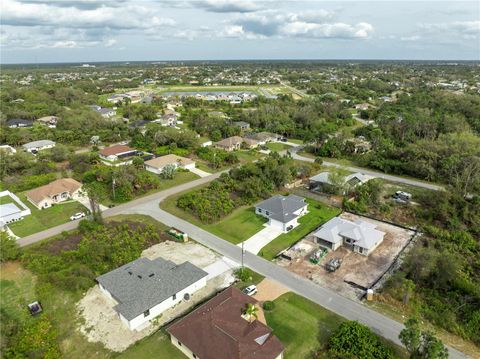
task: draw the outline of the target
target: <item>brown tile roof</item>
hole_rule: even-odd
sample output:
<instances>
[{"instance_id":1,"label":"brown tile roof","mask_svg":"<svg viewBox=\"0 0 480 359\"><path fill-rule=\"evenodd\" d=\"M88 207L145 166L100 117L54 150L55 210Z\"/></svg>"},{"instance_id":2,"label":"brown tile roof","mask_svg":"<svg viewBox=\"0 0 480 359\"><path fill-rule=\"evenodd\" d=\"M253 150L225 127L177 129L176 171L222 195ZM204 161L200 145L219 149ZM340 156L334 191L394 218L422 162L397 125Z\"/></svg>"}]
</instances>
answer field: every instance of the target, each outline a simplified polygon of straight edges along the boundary
<instances>
[{"instance_id":1,"label":"brown tile roof","mask_svg":"<svg viewBox=\"0 0 480 359\"><path fill-rule=\"evenodd\" d=\"M127 152L134 151L136 151L130 147L126 145L114 145L109 147L108 147L101 150L100 153L102 155L106 157L111 156L109 155L114 155Z\"/></svg>"},{"instance_id":2,"label":"brown tile roof","mask_svg":"<svg viewBox=\"0 0 480 359\"><path fill-rule=\"evenodd\" d=\"M151 166L151 167L162 168L168 164L172 164L179 163L181 167L182 166L188 165L194 163L191 159L179 156L172 154L171 154L159 157L146 161L145 164Z\"/></svg>"},{"instance_id":3,"label":"brown tile roof","mask_svg":"<svg viewBox=\"0 0 480 359\"><path fill-rule=\"evenodd\" d=\"M82 185L81 183L71 178L62 178L54 181L46 185L39 187L27 192L27 196L32 202L38 203L45 198L50 197L65 192L69 192L70 194L79 189Z\"/></svg>"},{"instance_id":4,"label":"brown tile roof","mask_svg":"<svg viewBox=\"0 0 480 359\"><path fill-rule=\"evenodd\" d=\"M167 328L167 331L193 352L198 357L204 359L274 359L284 351L284 347L277 337L272 334L272 329L257 320L250 322L242 318L241 315L247 303L257 304L256 300L246 295L233 286L225 290L206 303Z\"/></svg>"},{"instance_id":5,"label":"brown tile roof","mask_svg":"<svg viewBox=\"0 0 480 359\"><path fill-rule=\"evenodd\" d=\"M237 144L241 144L243 141L242 137L238 136L234 136L227 138L217 142L215 144L219 146L228 148L233 146Z\"/></svg>"}]
</instances>

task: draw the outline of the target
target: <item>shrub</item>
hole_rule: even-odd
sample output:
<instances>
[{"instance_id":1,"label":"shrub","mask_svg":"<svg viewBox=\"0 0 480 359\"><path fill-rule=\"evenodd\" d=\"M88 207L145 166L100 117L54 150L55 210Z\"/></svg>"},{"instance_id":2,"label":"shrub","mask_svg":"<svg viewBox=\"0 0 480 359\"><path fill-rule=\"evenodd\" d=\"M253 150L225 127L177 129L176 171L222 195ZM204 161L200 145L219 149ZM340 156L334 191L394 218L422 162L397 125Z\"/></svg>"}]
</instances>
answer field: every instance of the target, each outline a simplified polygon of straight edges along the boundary
<instances>
[{"instance_id":1,"label":"shrub","mask_svg":"<svg viewBox=\"0 0 480 359\"><path fill-rule=\"evenodd\" d=\"M243 267L245 268L241 268L235 271L235 276L236 274L237 279L243 282L246 282L252 279L253 275L252 271L250 269Z\"/></svg>"},{"instance_id":2,"label":"shrub","mask_svg":"<svg viewBox=\"0 0 480 359\"><path fill-rule=\"evenodd\" d=\"M267 311L272 311L275 307L275 303L272 301L265 301L263 304L263 309Z\"/></svg>"},{"instance_id":3,"label":"shrub","mask_svg":"<svg viewBox=\"0 0 480 359\"><path fill-rule=\"evenodd\" d=\"M6 232L0 231L0 262L4 262L10 260L14 260L18 258L21 252L19 247L15 239L11 238Z\"/></svg>"},{"instance_id":4,"label":"shrub","mask_svg":"<svg viewBox=\"0 0 480 359\"><path fill-rule=\"evenodd\" d=\"M385 346L377 336L367 327L355 321L346 321L340 325L336 332L331 337L329 341L329 353L331 357L340 359L347 358L378 359L393 359L394 355L391 349Z\"/></svg>"}]
</instances>

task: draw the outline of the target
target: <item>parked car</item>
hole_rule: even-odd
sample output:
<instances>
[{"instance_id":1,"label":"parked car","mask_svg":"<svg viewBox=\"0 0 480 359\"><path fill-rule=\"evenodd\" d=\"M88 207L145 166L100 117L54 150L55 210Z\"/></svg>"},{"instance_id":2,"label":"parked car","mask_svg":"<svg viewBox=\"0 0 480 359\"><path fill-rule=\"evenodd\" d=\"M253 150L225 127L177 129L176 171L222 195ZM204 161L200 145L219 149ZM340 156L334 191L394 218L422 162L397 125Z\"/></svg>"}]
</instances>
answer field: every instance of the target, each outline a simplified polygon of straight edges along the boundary
<instances>
[{"instance_id":1,"label":"parked car","mask_svg":"<svg viewBox=\"0 0 480 359\"><path fill-rule=\"evenodd\" d=\"M255 285L251 285L247 287L243 290L243 293L248 294L246 295L252 296L258 292L257 287Z\"/></svg>"},{"instance_id":2,"label":"parked car","mask_svg":"<svg viewBox=\"0 0 480 359\"><path fill-rule=\"evenodd\" d=\"M70 217L71 222L72 221L77 220L81 218L86 216L87 215L83 212L80 212L76 213Z\"/></svg>"}]
</instances>

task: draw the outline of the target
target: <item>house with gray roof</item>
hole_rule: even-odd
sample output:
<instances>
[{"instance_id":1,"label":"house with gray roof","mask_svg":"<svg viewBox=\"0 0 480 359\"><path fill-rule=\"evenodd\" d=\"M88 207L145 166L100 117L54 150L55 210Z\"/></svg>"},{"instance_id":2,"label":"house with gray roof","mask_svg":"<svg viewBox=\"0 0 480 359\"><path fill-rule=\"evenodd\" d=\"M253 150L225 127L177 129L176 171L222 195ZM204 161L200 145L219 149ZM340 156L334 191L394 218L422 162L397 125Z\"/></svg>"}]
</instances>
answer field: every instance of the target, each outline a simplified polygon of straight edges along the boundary
<instances>
[{"instance_id":1,"label":"house with gray roof","mask_svg":"<svg viewBox=\"0 0 480 359\"><path fill-rule=\"evenodd\" d=\"M376 225L372 223L361 220L357 220L353 222L337 217L335 217L323 225L313 234L315 241L321 245L321 246L334 251L341 246L345 246L355 252L367 256L384 240L385 233L376 229Z\"/></svg>"},{"instance_id":2,"label":"house with gray roof","mask_svg":"<svg viewBox=\"0 0 480 359\"><path fill-rule=\"evenodd\" d=\"M347 193L352 189L359 185L361 185L373 178L363 174L359 172L350 174L345 176L342 180L343 183L336 184L332 181L330 176L331 172L321 172L316 175L309 178L309 186L311 190L320 192L331 193L335 193L337 190L336 185L342 186L343 194Z\"/></svg>"},{"instance_id":3,"label":"house with gray roof","mask_svg":"<svg viewBox=\"0 0 480 359\"><path fill-rule=\"evenodd\" d=\"M48 140L37 140L39 141L35 141L27 143L22 146L24 150L28 152L35 153L39 151L55 147L56 143L54 141Z\"/></svg>"},{"instance_id":4,"label":"house with gray roof","mask_svg":"<svg viewBox=\"0 0 480 359\"><path fill-rule=\"evenodd\" d=\"M277 195L259 203L255 207L255 213L269 219L268 225L281 229L283 232L287 232L299 225L297 219L307 213L308 202L307 204L304 198L294 195L285 196Z\"/></svg>"},{"instance_id":5,"label":"house with gray roof","mask_svg":"<svg viewBox=\"0 0 480 359\"><path fill-rule=\"evenodd\" d=\"M114 307L120 318L131 330L136 330L165 311L183 300L189 300L194 293L206 285L207 272L188 262L177 265L171 261L160 258L152 260L145 258L140 258L96 278L99 286L103 293L117 303Z\"/></svg>"}]
</instances>

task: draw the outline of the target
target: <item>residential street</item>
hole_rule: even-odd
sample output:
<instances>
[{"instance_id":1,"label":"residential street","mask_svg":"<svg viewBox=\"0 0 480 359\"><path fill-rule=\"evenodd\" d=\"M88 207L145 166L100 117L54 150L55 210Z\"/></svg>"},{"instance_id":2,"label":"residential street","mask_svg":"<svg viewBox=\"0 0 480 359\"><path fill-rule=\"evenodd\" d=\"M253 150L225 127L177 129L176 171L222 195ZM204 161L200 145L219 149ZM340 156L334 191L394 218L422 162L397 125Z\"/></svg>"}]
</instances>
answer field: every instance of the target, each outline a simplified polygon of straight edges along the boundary
<instances>
[{"instance_id":1,"label":"residential street","mask_svg":"<svg viewBox=\"0 0 480 359\"><path fill-rule=\"evenodd\" d=\"M403 325L370 309L363 305L341 296L330 290L319 286L310 281L253 254L246 251L244 255L244 262L246 266L270 279L274 280L291 290L350 320L356 320L367 325L380 335L400 345L398 337ZM220 176L221 172L150 195L104 211L104 217L109 217L121 214L141 214L148 215L169 226L175 227L187 233L190 237L230 259L237 262L241 263L241 248L226 241L188 222L160 209L159 204L162 200L169 196L211 181ZM76 228L78 221L64 224L29 236L18 240L19 246L25 246L68 230ZM451 359L468 358L464 354L449 347ZM404 179L393 177L402 183ZM433 189L438 189L438 186L431 185ZM368 173L362 169L354 169ZM314 160L307 158L308 162Z\"/></svg>"},{"instance_id":2,"label":"residential street","mask_svg":"<svg viewBox=\"0 0 480 359\"><path fill-rule=\"evenodd\" d=\"M374 171L359 167L349 166L339 164L333 162L323 161L321 165L344 169L353 172L360 172L364 174L384 179L391 181L405 184L423 188L431 190L442 190L445 189L441 186L426 182L419 181L396 176ZM309 157L305 157L297 154L298 148L293 148L290 152L294 159L313 163L314 159Z\"/></svg>"}]
</instances>

